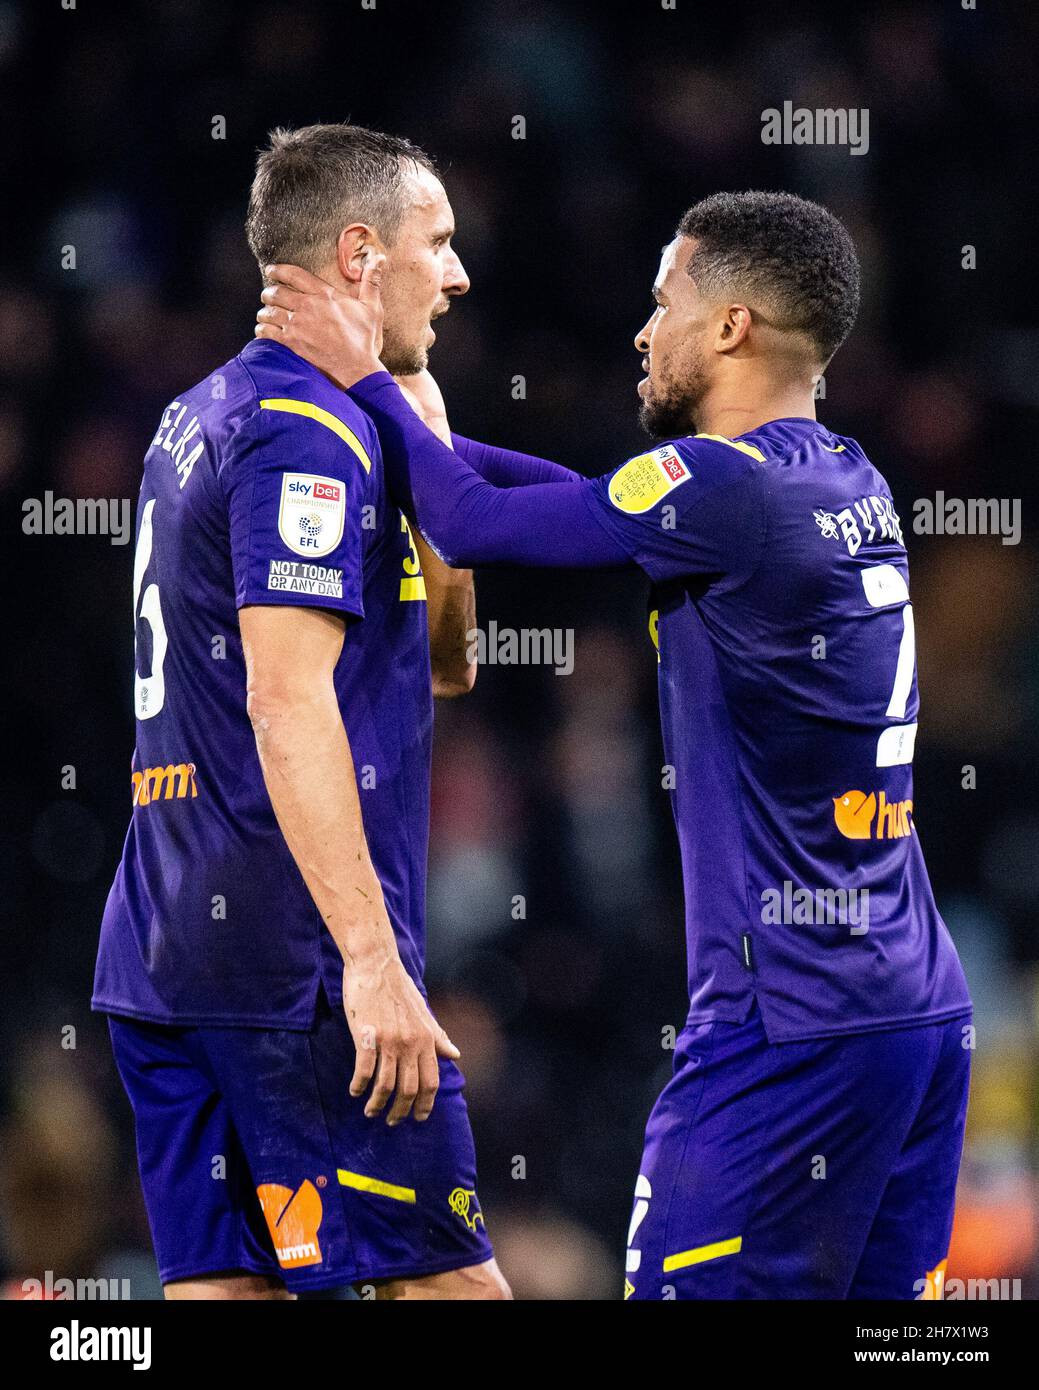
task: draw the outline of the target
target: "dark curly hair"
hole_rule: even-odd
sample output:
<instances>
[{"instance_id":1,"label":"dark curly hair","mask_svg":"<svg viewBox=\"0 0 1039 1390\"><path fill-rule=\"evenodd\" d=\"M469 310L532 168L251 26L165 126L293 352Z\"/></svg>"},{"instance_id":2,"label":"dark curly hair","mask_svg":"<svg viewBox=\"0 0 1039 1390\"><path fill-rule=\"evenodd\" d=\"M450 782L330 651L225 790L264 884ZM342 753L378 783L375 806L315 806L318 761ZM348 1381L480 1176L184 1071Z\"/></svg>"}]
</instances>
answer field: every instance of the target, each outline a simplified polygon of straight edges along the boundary
<instances>
[{"instance_id":1,"label":"dark curly hair","mask_svg":"<svg viewBox=\"0 0 1039 1390\"><path fill-rule=\"evenodd\" d=\"M766 313L777 328L803 334L817 347L820 362L826 363L849 334L857 315L860 287L859 261L851 237L840 221L823 206L786 192L751 191L738 193L717 193L692 206L681 219L676 234L695 239L698 245L688 264L688 272L704 296L739 294Z\"/></svg>"}]
</instances>

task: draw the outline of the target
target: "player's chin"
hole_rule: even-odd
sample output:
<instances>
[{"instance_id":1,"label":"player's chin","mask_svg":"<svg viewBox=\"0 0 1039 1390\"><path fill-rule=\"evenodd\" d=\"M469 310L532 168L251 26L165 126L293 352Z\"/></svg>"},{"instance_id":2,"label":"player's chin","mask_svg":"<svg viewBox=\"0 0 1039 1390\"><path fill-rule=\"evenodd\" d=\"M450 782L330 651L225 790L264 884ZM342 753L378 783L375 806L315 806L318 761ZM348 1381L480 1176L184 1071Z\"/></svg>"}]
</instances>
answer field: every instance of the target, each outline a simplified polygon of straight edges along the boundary
<instances>
[{"instance_id":1,"label":"player's chin","mask_svg":"<svg viewBox=\"0 0 1039 1390\"><path fill-rule=\"evenodd\" d=\"M689 416L687 410L670 402L661 402L652 398L643 400L639 413L639 422L644 431L653 439L671 439L683 436L690 432Z\"/></svg>"},{"instance_id":2,"label":"player's chin","mask_svg":"<svg viewBox=\"0 0 1039 1390\"><path fill-rule=\"evenodd\" d=\"M417 374L425 370L428 364L428 348L423 345L415 345L393 348L384 343L382 361L387 370L395 376L407 376Z\"/></svg>"}]
</instances>

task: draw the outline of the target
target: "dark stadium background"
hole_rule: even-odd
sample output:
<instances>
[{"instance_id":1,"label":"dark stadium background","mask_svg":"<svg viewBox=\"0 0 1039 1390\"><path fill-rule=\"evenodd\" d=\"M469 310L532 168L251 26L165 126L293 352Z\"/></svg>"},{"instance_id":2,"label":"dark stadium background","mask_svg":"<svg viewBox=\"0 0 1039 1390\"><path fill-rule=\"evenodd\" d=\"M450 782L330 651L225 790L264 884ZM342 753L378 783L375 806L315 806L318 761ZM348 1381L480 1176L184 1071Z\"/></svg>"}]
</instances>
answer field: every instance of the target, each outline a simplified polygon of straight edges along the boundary
<instances>
[{"instance_id":1,"label":"dark stadium background","mask_svg":"<svg viewBox=\"0 0 1039 1390\"><path fill-rule=\"evenodd\" d=\"M0 863L2 934L0 1256L11 1297L30 1274L132 1277L135 1296L157 1294L124 1099L88 999L98 924L130 812L132 550L101 538L23 536L21 502L31 496L136 497L141 459L165 402L230 356L250 337L259 283L240 227L255 151L272 125L348 119L412 136L442 161L473 289L440 326L433 362L457 429L599 473L639 448L632 335L646 317L658 252L685 206L716 188L788 188L823 200L847 221L861 250L866 288L859 328L827 374L823 419L860 439L892 484L910 543L923 704L914 812L940 903L965 961L979 1017L974 1094L950 1276L1021 1278L1024 1297L1037 1294L1036 1124L1039 865L1039 647L1036 620L1036 330L1032 316L1038 9L942 0L851 6L640 0L610 4L348 3L17 3L0 2L0 168L6 204L0 265L0 480L3 631ZM576 629L576 669L487 667L471 697L438 710L429 896L430 978L435 1006L464 1053L488 1226L519 1296L615 1298L644 1119L670 1068L662 1031L684 1020L684 947L675 839L661 782L653 658L639 577L483 572L477 577L481 624ZM870 108L870 151L762 145L761 110L784 102ZM948 496L1022 498L1024 540L913 536L913 499ZM77 246L77 270L60 269L59 247ZM977 269L960 268L966 244L977 247ZM527 139L511 139L513 116L526 117ZM526 920L512 920L513 895L525 896ZM210 138L215 115L226 117L226 140Z\"/></svg>"}]
</instances>

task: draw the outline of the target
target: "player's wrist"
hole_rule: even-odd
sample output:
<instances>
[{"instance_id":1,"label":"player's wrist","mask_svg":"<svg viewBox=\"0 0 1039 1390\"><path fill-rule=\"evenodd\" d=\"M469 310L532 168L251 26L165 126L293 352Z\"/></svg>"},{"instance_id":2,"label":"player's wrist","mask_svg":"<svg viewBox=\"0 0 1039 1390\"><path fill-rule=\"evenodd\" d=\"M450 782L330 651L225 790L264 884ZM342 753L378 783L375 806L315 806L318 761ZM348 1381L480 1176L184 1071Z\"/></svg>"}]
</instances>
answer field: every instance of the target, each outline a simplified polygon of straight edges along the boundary
<instances>
[{"instance_id":1,"label":"player's wrist","mask_svg":"<svg viewBox=\"0 0 1039 1390\"><path fill-rule=\"evenodd\" d=\"M337 386L345 392L372 376L386 371L383 365L377 358L372 358L365 361L359 362L355 360L335 364L332 375Z\"/></svg>"},{"instance_id":2,"label":"player's wrist","mask_svg":"<svg viewBox=\"0 0 1039 1390\"><path fill-rule=\"evenodd\" d=\"M370 976L388 973L401 965L396 939L388 919L374 926L370 923L344 930L338 943L346 971Z\"/></svg>"}]
</instances>

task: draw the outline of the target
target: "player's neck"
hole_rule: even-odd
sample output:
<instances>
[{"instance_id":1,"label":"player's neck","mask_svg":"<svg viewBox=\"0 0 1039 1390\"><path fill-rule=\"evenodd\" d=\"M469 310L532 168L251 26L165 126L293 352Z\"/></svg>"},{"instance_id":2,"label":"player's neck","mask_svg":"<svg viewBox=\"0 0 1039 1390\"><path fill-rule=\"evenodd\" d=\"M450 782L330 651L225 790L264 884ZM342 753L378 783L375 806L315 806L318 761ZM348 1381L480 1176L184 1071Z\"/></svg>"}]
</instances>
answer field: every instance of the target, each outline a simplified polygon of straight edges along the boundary
<instances>
[{"instance_id":1,"label":"player's neck","mask_svg":"<svg viewBox=\"0 0 1039 1390\"><path fill-rule=\"evenodd\" d=\"M814 387L799 382L780 385L762 383L740 391L710 394L702 401L697 412L697 429L700 433L720 435L731 438L747 433L777 419L794 418L816 419Z\"/></svg>"}]
</instances>

